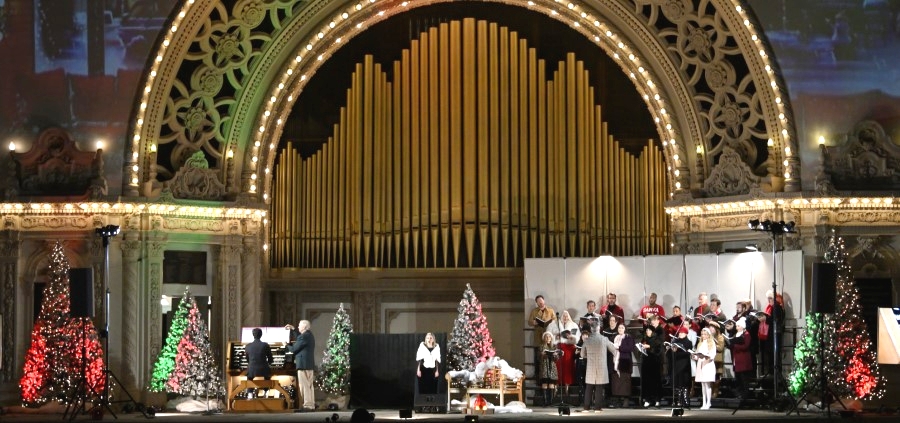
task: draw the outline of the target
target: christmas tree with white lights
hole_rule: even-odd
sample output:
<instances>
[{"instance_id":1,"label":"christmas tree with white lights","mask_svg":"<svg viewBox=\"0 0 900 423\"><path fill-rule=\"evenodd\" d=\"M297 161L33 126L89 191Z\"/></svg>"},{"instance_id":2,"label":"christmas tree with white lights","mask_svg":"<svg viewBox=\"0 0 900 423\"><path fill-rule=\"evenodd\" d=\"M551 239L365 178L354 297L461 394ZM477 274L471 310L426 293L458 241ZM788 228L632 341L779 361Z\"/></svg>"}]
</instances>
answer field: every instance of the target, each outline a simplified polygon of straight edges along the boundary
<instances>
[{"instance_id":1,"label":"christmas tree with white lights","mask_svg":"<svg viewBox=\"0 0 900 423\"><path fill-rule=\"evenodd\" d=\"M175 367L166 384L167 392L196 397L207 396L216 398L224 394L224 388L211 346L207 328L196 302L196 298L191 297L187 323L177 349L175 360Z\"/></svg>"},{"instance_id":2,"label":"christmas tree with white lights","mask_svg":"<svg viewBox=\"0 0 900 423\"><path fill-rule=\"evenodd\" d=\"M349 315L345 310L341 303L333 320L333 325L325 349L323 361L315 381L318 388L328 393L336 395L345 395L350 393L350 337L353 331Z\"/></svg>"},{"instance_id":3,"label":"christmas tree with white lights","mask_svg":"<svg viewBox=\"0 0 900 423\"><path fill-rule=\"evenodd\" d=\"M160 352L154 364L149 385L148 390L152 392L162 392L166 390L166 384L171 376L175 368L175 361L178 346L183 336L184 331L188 323L188 316L192 301L190 290L186 289L177 309L174 314L164 346Z\"/></svg>"},{"instance_id":4,"label":"christmas tree with white lights","mask_svg":"<svg viewBox=\"0 0 900 423\"><path fill-rule=\"evenodd\" d=\"M92 320L86 317L70 317L70 304L69 263L61 243L57 242L51 251L48 275L50 280L44 291L40 311L33 328L30 348L26 352L24 369L20 384L22 402L25 407L37 407L53 400L66 402L74 392L73 388L78 385L85 389L86 396L98 396L104 391L105 379L102 348Z\"/></svg>"},{"instance_id":5,"label":"christmas tree with white lights","mask_svg":"<svg viewBox=\"0 0 900 423\"><path fill-rule=\"evenodd\" d=\"M877 361L877 354L872 345L866 323L863 318L858 289L855 283L844 246L843 238L836 236L833 231L825 257L825 261L835 264L837 268L836 299L836 312L829 326L833 332L831 339L826 343L825 371L828 382L833 392L839 397L861 399L881 398L883 394L884 381L880 373Z\"/></svg>"},{"instance_id":6,"label":"christmas tree with white lights","mask_svg":"<svg viewBox=\"0 0 900 423\"><path fill-rule=\"evenodd\" d=\"M456 320L448 342L447 357L449 367L454 370L473 370L478 363L485 361L496 354L486 318L483 313L481 304L468 283L458 307L458 316Z\"/></svg>"}]
</instances>

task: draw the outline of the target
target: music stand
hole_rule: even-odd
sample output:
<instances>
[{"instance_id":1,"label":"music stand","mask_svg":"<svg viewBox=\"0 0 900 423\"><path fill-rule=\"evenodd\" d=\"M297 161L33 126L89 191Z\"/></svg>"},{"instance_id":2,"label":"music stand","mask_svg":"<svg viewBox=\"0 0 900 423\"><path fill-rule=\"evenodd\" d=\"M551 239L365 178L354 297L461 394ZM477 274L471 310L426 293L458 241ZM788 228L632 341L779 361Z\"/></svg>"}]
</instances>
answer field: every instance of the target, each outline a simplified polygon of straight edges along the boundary
<instances>
[{"instance_id":1,"label":"music stand","mask_svg":"<svg viewBox=\"0 0 900 423\"><path fill-rule=\"evenodd\" d=\"M109 393L110 387L110 378L114 379L116 383L128 399L117 402L129 402L135 405L135 408L139 410L145 418L154 418L147 411L143 404L138 403L121 382L119 378L109 369L109 317L110 313L109 262L109 248L110 238L119 234L119 226L111 225L95 229L95 231L102 239L102 245L104 249L104 273L103 282L105 294L103 298L104 322L104 328L100 331L100 336L103 340L104 344L104 388L97 407L104 408L116 419L118 418L110 407L111 402Z\"/></svg>"},{"instance_id":2,"label":"music stand","mask_svg":"<svg viewBox=\"0 0 900 423\"><path fill-rule=\"evenodd\" d=\"M672 342L664 342L664 347L667 343L672 354L671 355L672 359L669 365L671 372L671 383L672 401L671 403L672 407L671 416L675 417L684 415L684 403L680 408L676 404L676 384L675 371L676 351L671 348L672 347L684 350L681 346Z\"/></svg>"}]
</instances>

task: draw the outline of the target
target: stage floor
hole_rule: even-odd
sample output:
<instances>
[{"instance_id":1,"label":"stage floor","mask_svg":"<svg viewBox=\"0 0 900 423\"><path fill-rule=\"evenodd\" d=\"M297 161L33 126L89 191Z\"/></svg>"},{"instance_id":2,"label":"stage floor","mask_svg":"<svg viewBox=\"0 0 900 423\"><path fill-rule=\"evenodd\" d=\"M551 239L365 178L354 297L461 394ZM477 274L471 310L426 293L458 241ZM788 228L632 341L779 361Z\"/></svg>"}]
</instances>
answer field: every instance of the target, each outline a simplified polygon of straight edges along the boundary
<instances>
[{"instance_id":1,"label":"stage floor","mask_svg":"<svg viewBox=\"0 0 900 423\"><path fill-rule=\"evenodd\" d=\"M692 410L685 409L682 417L671 417L671 408L647 409L609 409L594 413L580 413L574 408L570 416L560 416L556 408L546 408L536 407L530 413L500 414L479 416L479 422L541 422L592 421L627 422L644 421L670 421L678 419L703 420L738 420L742 422L802 421L807 422L831 421L824 413L802 412L798 415L796 412L787 417L784 412L755 409L738 410L734 415L730 409ZM351 411L318 411L301 413L286 412L282 413L227 413L212 415L159 412L152 420L172 422L310 422L322 423L324 421L350 422ZM58 422L62 420L62 414L11 413L0 416L1 421L18 422ZM414 413L412 419L401 421L443 422L464 422L464 416L458 413L444 414ZM855 421L896 421L900 416L896 412L890 413L862 412L853 416ZM375 414L375 422L400 421L398 409L375 409L369 411ZM117 420L107 414L103 420L119 422L147 421L145 417L138 413L120 413ZM90 415L76 416L75 421L92 420ZM835 412L833 418L842 418ZM332 420L334 414L339 418Z\"/></svg>"}]
</instances>

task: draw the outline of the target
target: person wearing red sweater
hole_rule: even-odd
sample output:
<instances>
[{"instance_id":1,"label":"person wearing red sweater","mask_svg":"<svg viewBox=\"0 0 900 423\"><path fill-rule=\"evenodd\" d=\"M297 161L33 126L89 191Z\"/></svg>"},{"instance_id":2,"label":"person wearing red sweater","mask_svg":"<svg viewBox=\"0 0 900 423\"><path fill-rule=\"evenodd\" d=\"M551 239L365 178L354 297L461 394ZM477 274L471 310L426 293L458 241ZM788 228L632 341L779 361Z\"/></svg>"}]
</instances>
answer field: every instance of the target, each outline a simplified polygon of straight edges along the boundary
<instances>
[{"instance_id":1,"label":"person wearing red sweater","mask_svg":"<svg viewBox=\"0 0 900 423\"><path fill-rule=\"evenodd\" d=\"M747 323L745 318L740 318L735 323L736 332L734 336L726 341L731 351L732 357L733 369L737 386L737 394L739 399L746 398L748 381L753 369L753 364L751 360L750 347L751 340L750 335L746 328Z\"/></svg>"},{"instance_id":2,"label":"person wearing red sweater","mask_svg":"<svg viewBox=\"0 0 900 423\"><path fill-rule=\"evenodd\" d=\"M648 299L648 304L644 305L641 309L639 313L639 319L643 321L645 327L649 324L649 317L653 315L657 316L664 321L665 319L665 312L664 307L656 303L657 299L657 293L651 293Z\"/></svg>"}]
</instances>

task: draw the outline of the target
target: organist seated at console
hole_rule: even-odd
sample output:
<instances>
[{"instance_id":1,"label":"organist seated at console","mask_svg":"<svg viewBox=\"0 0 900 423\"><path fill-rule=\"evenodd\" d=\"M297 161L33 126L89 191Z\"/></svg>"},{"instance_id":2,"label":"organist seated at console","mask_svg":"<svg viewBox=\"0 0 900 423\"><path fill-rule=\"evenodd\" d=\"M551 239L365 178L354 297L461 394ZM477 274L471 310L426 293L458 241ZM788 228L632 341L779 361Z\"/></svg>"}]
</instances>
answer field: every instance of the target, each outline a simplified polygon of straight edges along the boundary
<instances>
[{"instance_id":1,"label":"organist seated at console","mask_svg":"<svg viewBox=\"0 0 900 423\"><path fill-rule=\"evenodd\" d=\"M293 361L287 352L285 346L290 340L290 332L281 327L269 327L257 328L247 327L242 329L241 342L230 342L228 347L228 408L232 410L253 411L274 411L287 409L293 406L293 388L295 373L293 369Z\"/></svg>"},{"instance_id":2,"label":"organist seated at console","mask_svg":"<svg viewBox=\"0 0 900 423\"><path fill-rule=\"evenodd\" d=\"M262 331L259 327L252 330L253 341L245 346L245 351L248 362L247 379L251 380L257 377L262 377L266 380L269 380L271 376L271 370L270 366L274 360L270 345L268 343L261 341Z\"/></svg>"}]
</instances>

